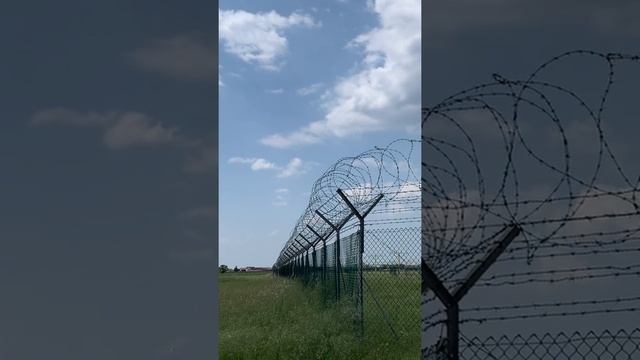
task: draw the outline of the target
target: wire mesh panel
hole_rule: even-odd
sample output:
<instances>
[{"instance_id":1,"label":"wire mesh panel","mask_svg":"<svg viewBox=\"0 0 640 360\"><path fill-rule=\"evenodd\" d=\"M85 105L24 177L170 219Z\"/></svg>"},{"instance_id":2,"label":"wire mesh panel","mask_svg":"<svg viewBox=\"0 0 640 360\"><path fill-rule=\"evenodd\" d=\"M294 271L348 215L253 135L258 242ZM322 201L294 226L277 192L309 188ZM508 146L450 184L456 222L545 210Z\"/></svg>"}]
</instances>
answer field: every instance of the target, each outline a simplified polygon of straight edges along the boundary
<instances>
[{"instance_id":1,"label":"wire mesh panel","mask_svg":"<svg viewBox=\"0 0 640 360\"><path fill-rule=\"evenodd\" d=\"M360 237L358 232L341 238L340 254L341 260L341 294L342 296L355 304L357 302L359 269L358 268L358 253Z\"/></svg>"},{"instance_id":2,"label":"wire mesh panel","mask_svg":"<svg viewBox=\"0 0 640 360\"><path fill-rule=\"evenodd\" d=\"M305 272L304 270L305 276L304 283L307 285L311 285L313 281L314 277L313 260L312 251L307 251L305 257L304 255L305 262L304 266L305 268Z\"/></svg>"},{"instance_id":3,"label":"wire mesh panel","mask_svg":"<svg viewBox=\"0 0 640 360\"><path fill-rule=\"evenodd\" d=\"M335 243L331 243L326 246L326 257L327 255L326 264L325 280L323 283L323 294L325 302L334 301L338 300L338 292L336 288L336 282L339 278L336 270L336 263L337 259L335 255L335 251L336 247Z\"/></svg>"},{"instance_id":4,"label":"wire mesh panel","mask_svg":"<svg viewBox=\"0 0 640 360\"><path fill-rule=\"evenodd\" d=\"M365 250L363 255L365 331L378 331L387 332L391 336L417 338L415 334L419 333L420 315L420 286L421 276L419 264L420 260L420 238L421 232L419 226L410 228L398 228L365 230Z\"/></svg>"},{"instance_id":5,"label":"wire mesh panel","mask_svg":"<svg viewBox=\"0 0 640 360\"><path fill-rule=\"evenodd\" d=\"M314 249L311 253L311 278L310 283L315 286L320 281L319 278L318 257L318 250Z\"/></svg>"},{"instance_id":6,"label":"wire mesh panel","mask_svg":"<svg viewBox=\"0 0 640 360\"><path fill-rule=\"evenodd\" d=\"M468 339L463 339L460 358L466 360L502 359L517 360L627 360L640 358L640 329L636 329L629 332L622 330L615 332L605 331L601 333L589 332L585 334L578 332L568 335L563 333L538 335L534 334L525 337L521 335L511 336L503 336L496 339L491 337L482 340L478 338Z\"/></svg>"}]
</instances>

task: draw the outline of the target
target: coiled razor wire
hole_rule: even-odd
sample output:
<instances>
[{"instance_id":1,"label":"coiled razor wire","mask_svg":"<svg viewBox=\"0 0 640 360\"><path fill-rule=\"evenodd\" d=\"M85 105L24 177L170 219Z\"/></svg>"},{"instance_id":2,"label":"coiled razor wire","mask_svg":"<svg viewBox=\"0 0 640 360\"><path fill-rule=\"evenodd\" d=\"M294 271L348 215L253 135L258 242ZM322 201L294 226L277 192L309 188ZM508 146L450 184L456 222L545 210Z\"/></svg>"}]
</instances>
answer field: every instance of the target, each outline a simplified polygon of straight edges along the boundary
<instances>
[{"instance_id":1,"label":"coiled razor wire","mask_svg":"<svg viewBox=\"0 0 640 360\"><path fill-rule=\"evenodd\" d=\"M384 147L376 147L361 154L340 159L326 170L314 183L307 207L298 220L275 263L276 268L288 262L291 258L290 254L302 252L316 246L319 240L310 227L326 239L334 230L318 213L320 213L333 224L339 224L353 215L352 211L337 193L338 189L342 190L357 210L361 212L372 204L379 195L383 195L382 202L384 206L378 206L373 212L379 216L367 222L378 225L401 224L405 222L419 222L420 183L412 165L416 161L417 149L420 140L400 139L393 141ZM311 244L302 242L302 248L299 244L301 236L310 240ZM403 216L400 214L413 212L419 214L412 217ZM345 230L355 227L351 224Z\"/></svg>"},{"instance_id":2,"label":"coiled razor wire","mask_svg":"<svg viewBox=\"0 0 640 360\"><path fill-rule=\"evenodd\" d=\"M507 226L516 225L523 230L485 276L477 281L475 291L490 287L494 297L486 305L460 308L460 322L463 332L494 322L506 325L508 321L537 319L582 317L600 314L637 313L640 308L640 292L624 296L606 291L592 291L589 298L561 299L543 302L527 301L511 295L497 296L535 285L589 287L608 281L632 278L636 282L640 273L640 261L636 260L640 236L639 178L631 173L639 168L625 168L613 149L615 144L608 139L611 104L621 65L638 66L640 56L577 49L551 58L522 79L511 79L493 73L493 81L466 89L446 98L435 106L423 108L422 193L423 259L449 290L462 284L470 269L477 265L496 243ZM433 293L427 290L423 295L423 339L427 333L440 339L438 343L424 344L423 354L436 359L442 347L446 315ZM585 63L595 70L584 73L581 80L594 80L597 86L568 87L560 80L569 70ZM467 341L467 347L478 347L491 341ZM474 350L475 358L489 358ZM557 358L532 355L524 358ZM509 302L517 298L521 303Z\"/></svg>"}]
</instances>

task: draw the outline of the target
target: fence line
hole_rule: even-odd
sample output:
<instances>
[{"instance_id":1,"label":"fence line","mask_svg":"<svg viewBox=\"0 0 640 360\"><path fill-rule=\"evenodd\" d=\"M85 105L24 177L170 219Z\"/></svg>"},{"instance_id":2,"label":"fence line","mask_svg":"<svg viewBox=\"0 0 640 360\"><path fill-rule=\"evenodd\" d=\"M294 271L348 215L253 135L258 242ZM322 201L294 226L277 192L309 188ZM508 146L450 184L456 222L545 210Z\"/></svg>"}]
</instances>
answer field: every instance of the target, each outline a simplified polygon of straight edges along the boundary
<instances>
[{"instance_id":1,"label":"fence line","mask_svg":"<svg viewBox=\"0 0 640 360\"><path fill-rule=\"evenodd\" d=\"M323 173L313 186L308 206L296 224L273 267L276 274L299 279L308 286L319 286L324 303L330 306L335 304L352 308L356 331L363 337L370 332L381 332L395 341L414 341L416 348L419 341L419 300L420 204L420 186L412 165L417 164L414 148L420 142L415 140L397 140L382 148L376 148L358 155L341 159Z\"/></svg>"}]
</instances>

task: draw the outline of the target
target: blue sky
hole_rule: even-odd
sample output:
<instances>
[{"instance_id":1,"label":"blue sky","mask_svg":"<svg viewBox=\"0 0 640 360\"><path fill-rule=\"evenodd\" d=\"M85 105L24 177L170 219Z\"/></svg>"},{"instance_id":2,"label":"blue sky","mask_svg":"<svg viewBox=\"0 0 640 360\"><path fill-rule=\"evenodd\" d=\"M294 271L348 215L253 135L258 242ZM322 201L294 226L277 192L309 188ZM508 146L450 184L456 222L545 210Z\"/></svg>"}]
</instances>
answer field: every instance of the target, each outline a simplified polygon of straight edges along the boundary
<instances>
[{"instance_id":1,"label":"blue sky","mask_svg":"<svg viewBox=\"0 0 640 360\"><path fill-rule=\"evenodd\" d=\"M313 181L329 166L341 157L350 156L398 138L418 138L420 121L420 2L416 0L332 1L303 4L296 1L220 1L219 24L219 172L219 263L231 266L272 265L296 221L306 206Z\"/></svg>"}]
</instances>

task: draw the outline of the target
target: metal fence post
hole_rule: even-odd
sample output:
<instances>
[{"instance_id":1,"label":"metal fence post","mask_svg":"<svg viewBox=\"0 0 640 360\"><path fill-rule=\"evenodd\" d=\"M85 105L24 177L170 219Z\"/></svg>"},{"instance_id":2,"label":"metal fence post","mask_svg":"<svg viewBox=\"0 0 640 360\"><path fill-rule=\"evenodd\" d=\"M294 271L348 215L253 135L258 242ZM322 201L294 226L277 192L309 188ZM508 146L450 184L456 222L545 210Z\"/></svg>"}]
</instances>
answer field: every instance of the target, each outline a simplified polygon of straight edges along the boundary
<instances>
[{"instance_id":1,"label":"metal fence post","mask_svg":"<svg viewBox=\"0 0 640 360\"><path fill-rule=\"evenodd\" d=\"M306 250L304 257L305 269L304 274L305 282L309 282L310 266L309 255L309 251L313 246L313 245L301 232L299 235L309 246Z\"/></svg>"},{"instance_id":2,"label":"metal fence post","mask_svg":"<svg viewBox=\"0 0 640 360\"><path fill-rule=\"evenodd\" d=\"M308 255L308 250L305 250L302 255L303 273L302 271L303 277L303 283L307 283L306 282L308 278L308 258L307 253Z\"/></svg>"},{"instance_id":3,"label":"metal fence post","mask_svg":"<svg viewBox=\"0 0 640 360\"><path fill-rule=\"evenodd\" d=\"M336 300L339 301L340 297L340 277L341 273L340 267L341 269L340 252L340 229L336 229L335 255L336 262L335 265L335 272L336 294Z\"/></svg>"},{"instance_id":4,"label":"metal fence post","mask_svg":"<svg viewBox=\"0 0 640 360\"><path fill-rule=\"evenodd\" d=\"M369 208L365 210L365 212L361 214L349 200L342 190L338 188L337 192L342 199L348 206L353 214L359 219L359 231L360 235L359 238L357 262L358 282L358 294L356 303L357 307L360 336L364 336L364 308L363 285L363 279L364 275L363 273L364 233L364 228L365 226L364 219L377 204L382 199L383 195L379 194Z\"/></svg>"},{"instance_id":5,"label":"metal fence post","mask_svg":"<svg viewBox=\"0 0 640 360\"><path fill-rule=\"evenodd\" d=\"M298 238L294 238L295 243L297 243L300 247L299 252L297 256L298 260L297 263L299 276L303 277L304 279L304 260L303 256L304 252L304 246L296 239Z\"/></svg>"},{"instance_id":6,"label":"metal fence post","mask_svg":"<svg viewBox=\"0 0 640 360\"><path fill-rule=\"evenodd\" d=\"M341 268L340 259L340 230L348 221L353 215L351 212L339 225L334 224L323 215L320 211L316 210L315 212L322 219L330 226L331 226L336 233L336 241L335 243L336 247L335 251L336 259L335 273L336 273L335 281L336 287L336 300L339 300L340 296L340 266Z\"/></svg>"},{"instance_id":7,"label":"metal fence post","mask_svg":"<svg viewBox=\"0 0 640 360\"><path fill-rule=\"evenodd\" d=\"M521 231L520 227L516 225L512 225L504 228L506 229L510 228L494 248L469 274L466 278L465 282L452 293L448 290L438 277L429 267L425 262L423 257L421 266L422 270L422 293L425 293L430 288L445 307L447 312L447 354L450 359L455 360L459 360L459 303L477 281L489 268Z\"/></svg>"},{"instance_id":8,"label":"metal fence post","mask_svg":"<svg viewBox=\"0 0 640 360\"><path fill-rule=\"evenodd\" d=\"M326 240L324 239L322 239L322 276L323 286L326 280Z\"/></svg>"},{"instance_id":9,"label":"metal fence post","mask_svg":"<svg viewBox=\"0 0 640 360\"><path fill-rule=\"evenodd\" d=\"M326 294L325 296L326 276L326 238L329 236L323 236L318 233L313 227L308 224L305 226L319 239L314 243L314 247L318 242L322 241L322 250L321 254L322 258L322 263L320 281L321 281L323 301L325 300Z\"/></svg>"},{"instance_id":10,"label":"metal fence post","mask_svg":"<svg viewBox=\"0 0 640 360\"><path fill-rule=\"evenodd\" d=\"M311 254L312 258L312 279L315 284L317 271L316 264L316 252L315 247L314 247Z\"/></svg>"}]
</instances>

